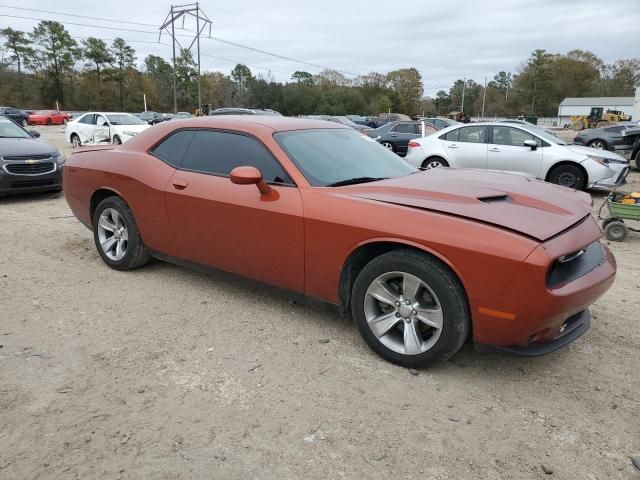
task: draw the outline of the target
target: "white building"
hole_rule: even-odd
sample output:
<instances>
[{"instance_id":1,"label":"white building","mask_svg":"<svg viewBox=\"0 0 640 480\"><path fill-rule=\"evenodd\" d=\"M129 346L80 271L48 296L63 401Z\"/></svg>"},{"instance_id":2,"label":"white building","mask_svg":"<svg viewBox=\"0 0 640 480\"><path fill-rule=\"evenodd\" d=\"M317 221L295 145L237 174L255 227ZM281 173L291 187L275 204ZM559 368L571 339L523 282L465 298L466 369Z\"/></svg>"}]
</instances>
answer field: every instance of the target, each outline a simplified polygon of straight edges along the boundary
<instances>
[{"instance_id":1,"label":"white building","mask_svg":"<svg viewBox=\"0 0 640 480\"><path fill-rule=\"evenodd\" d=\"M559 121L559 125L564 125L570 123L570 117L573 115L589 115L590 111L592 107L602 107L604 111L611 110L621 111L628 115L631 115L634 121L640 119L640 111L636 111L640 106L640 87L636 91L636 97L595 97L573 98L566 98L560 103L558 113ZM636 104L634 110L634 101Z\"/></svg>"}]
</instances>

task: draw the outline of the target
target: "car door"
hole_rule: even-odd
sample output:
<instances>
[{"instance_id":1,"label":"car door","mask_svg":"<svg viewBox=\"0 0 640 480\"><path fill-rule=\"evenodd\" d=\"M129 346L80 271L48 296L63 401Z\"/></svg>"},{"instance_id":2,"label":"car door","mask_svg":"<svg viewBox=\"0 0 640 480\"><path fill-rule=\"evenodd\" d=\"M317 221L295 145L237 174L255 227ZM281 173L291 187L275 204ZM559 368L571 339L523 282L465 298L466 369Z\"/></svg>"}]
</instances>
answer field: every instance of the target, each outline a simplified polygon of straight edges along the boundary
<instances>
[{"instance_id":1,"label":"car door","mask_svg":"<svg viewBox=\"0 0 640 480\"><path fill-rule=\"evenodd\" d=\"M440 137L443 143L449 164L453 167L466 168L486 168L487 158L487 148L486 139L488 129L486 125L474 125L457 128Z\"/></svg>"},{"instance_id":2,"label":"car door","mask_svg":"<svg viewBox=\"0 0 640 480\"><path fill-rule=\"evenodd\" d=\"M93 141L93 128L96 122L96 114L89 113L82 116L75 124L74 132L78 134L82 145L94 142Z\"/></svg>"},{"instance_id":3,"label":"car door","mask_svg":"<svg viewBox=\"0 0 640 480\"><path fill-rule=\"evenodd\" d=\"M111 141L110 131L110 127L109 123L107 119L104 115L97 114L95 120L95 125L92 126L92 132L93 138L94 143L102 143Z\"/></svg>"},{"instance_id":4,"label":"car door","mask_svg":"<svg viewBox=\"0 0 640 480\"><path fill-rule=\"evenodd\" d=\"M407 152L409 140L419 137L416 123L399 123L390 129L389 134L389 140L394 146L395 152L404 156Z\"/></svg>"},{"instance_id":5,"label":"car door","mask_svg":"<svg viewBox=\"0 0 640 480\"><path fill-rule=\"evenodd\" d=\"M517 127L504 125L505 126L493 126L489 145L488 145L487 168L491 170L506 171L522 174L532 178L539 178L543 155L542 140L530 133ZM534 150L529 146L523 145L526 140L531 140L536 141L537 146Z\"/></svg>"},{"instance_id":6,"label":"car door","mask_svg":"<svg viewBox=\"0 0 640 480\"><path fill-rule=\"evenodd\" d=\"M176 236L181 257L188 260L299 292L304 291L304 240L302 203L300 193L289 176L270 151L257 138L237 132L197 129L193 133L180 166L166 187L166 201L171 228ZM245 165L257 167L273 190L270 195L262 195L255 185L235 185L228 179L232 168Z\"/></svg>"}]
</instances>

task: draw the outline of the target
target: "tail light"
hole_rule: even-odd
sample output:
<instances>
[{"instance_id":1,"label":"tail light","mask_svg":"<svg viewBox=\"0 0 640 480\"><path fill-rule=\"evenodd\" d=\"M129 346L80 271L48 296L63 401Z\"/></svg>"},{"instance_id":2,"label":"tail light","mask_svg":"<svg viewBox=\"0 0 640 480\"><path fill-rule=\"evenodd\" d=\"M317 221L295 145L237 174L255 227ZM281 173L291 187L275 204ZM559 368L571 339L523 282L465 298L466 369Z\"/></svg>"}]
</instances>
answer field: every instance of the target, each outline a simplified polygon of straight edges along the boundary
<instances>
[{"instance_id":1,"label":"tail light","mask_svg":"<svg viewBox=\"0 0 640 480\"><path fill-rule=\"evenodd\" d=\"M411 140L408 144L408 147L411 148L417 148L421 146L419 143L412 141Z\"/></svg>"}]
</instances>

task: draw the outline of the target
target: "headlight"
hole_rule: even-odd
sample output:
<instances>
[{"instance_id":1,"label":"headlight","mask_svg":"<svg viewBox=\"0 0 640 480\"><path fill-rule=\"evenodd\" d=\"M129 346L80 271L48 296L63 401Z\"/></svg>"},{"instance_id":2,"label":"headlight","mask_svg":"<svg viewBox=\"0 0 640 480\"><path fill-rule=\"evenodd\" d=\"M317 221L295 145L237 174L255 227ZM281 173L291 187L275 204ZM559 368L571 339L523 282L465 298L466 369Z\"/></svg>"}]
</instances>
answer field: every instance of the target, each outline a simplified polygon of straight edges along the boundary
<instances>
[{"instance_id":1,"label":"headlight","mask_svg":"<svg viewBox=\"0 0 640 480\"><path fill-rule=\"evenodd\" d=\"M612 159L594 155L588 155L589 158L606 167L609 167L610 164L626 164L629 162L625 160Z\"/></svg>"},{"instance_id":2,"label":"headlight","mask_svg":"<svg viewBox=\"0 0 640 480\"><path fill-rule=\"evenodd\" d=\"M137 132L132 131L128 131L124 130L123 129L122 134L129 136L135 136Z\"/></svg>"},{"instance_id":3,"label":"headlight","mask_svg":"<svg viewBox=\"0 0 640 480\"><path fill-rule=\"evenodd\" d=\"M60 165L64 164L66 160L66 156L65 155L59 148L54 156L55 159L57 164Z\"/></svg>"}]
</instances>

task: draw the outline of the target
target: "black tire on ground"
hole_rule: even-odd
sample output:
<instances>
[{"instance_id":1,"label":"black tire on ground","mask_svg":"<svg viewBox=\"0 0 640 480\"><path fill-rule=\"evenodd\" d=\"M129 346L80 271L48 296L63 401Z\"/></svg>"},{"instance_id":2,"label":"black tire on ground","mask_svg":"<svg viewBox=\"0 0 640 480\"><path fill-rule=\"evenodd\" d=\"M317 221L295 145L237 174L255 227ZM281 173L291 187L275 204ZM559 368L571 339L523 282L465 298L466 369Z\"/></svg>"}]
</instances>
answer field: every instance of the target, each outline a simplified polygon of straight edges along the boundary
<instances>
[{"instance_id":1,"label":"black tire on ground","mask_svg":"<svg viewBox=\"0 0 640 480\"><path fill-rule=\"evenodd\" d=\"M597 149L606 150L607 148L607 143L603 140L597 139L591 140L593 141L588 142L587 146L593 148Z\"/></svg>"},{"instance_id":2,"label":"black tire on ground","mask_svg":"<svg viewBox=\"0 0 640 480\"><path fill-rule=\"evenodd\" d=\"M114 135L113 140L113 144L117 145L121 145L122 143L122 141L118 135Z\"/></svg>"},{"instance_id":3,"label":"black tire on ground","mask_svg":"<svg viewBox=\"0 0 640 480\"><path fill-rule=\"evenodd\" d=\"M447 161L440 157L431 157L424 160L421 167L424 169L428 169L445 167L449 167L449 165Z\"/></svg>"},{"instance_id":4,"label":"black tire on ground","mask_svg":"<svg viewBox=\"0 0 640 480\"><path fill-rule=\"evenodd\" d=\"M578 190L584 190L587 183L587 179L585 173L578 165L572 164L562 164L553 168L548 177L548 181L559 185Z\"/></svg>"},{"instance_id":5,"label":"black tire on ground","mask_svg":"<svg viewBox=\"0 0 640 480\"><path fill-rule=\"evenodd\" d=\"M100 202L95 211L93 217L93 225L94 241L99 254L104 262L110 267L117 270L129 270L138 268L148 263L151 258L150 252L143 243L134 217L129 207L123 199L117 196L111 196ZM128 232L128 237L126 253L122 259L118 261L112 260L103 252L98 235L98 223L102 212L109 208L114 209L123 219Z\"/></svg>"},{"instance_id":6,"label":"black tire on ground","mask_svg":"<svg viewBox=\"0 0 640 480\"><path fill-rule=\"evenodd\" d=\"M385 141L381 142L381 145L393 152L395 153L396 151L395 146L390 142Z\"/></svg>"},{"instance_id":7,"label":"black tire on ground","mask_svg":"<svg viewBox=\"0 0 640 480\"><path fill-rule=\"evenodd\" d=\"M459 350L468 338L470 330L470 314L465 291L456 276L440 261L426 254L406 249L393 251L376 258L366 265L356 279L352 290L351 303L352 314L357 328L365 341L374 351L387 360L402 366L416 368L447 360ZM442 311L443 323L440 335L431 347L422 353L411 355L397 352L384 345L372 331L366 319L365 306L365 298L369 287L379 276L391 272L405 272L417 277L431 289L437 297ZM399 329L404 326L401 320L394 328Z\"/></svg>"},{"instance_id":8,"label":"black tire on ground","mask_svg":"<svg viewBox=\"0 0 640 480\"><path fill-rule=\"evenodd\" d=\"M610 222L605 226L604 231L606 238L611 241L621 242L625 240L629 233L629 229L625 223L619 220L615 220Z\"/></svg>"},{"instance_id":9,"label":"black tire on ground","mask_svg":"<svg viewBox=\"0 0 640 480\"><path fill-rule=\"evenodd\" d=\"M46 121L46 125L50 126L51 124L52 126L52 120L53 119L49 118Z\"/></svg>"},{"instance_id":10,"label":"black tire on ground","mask_svg":"<svg viewBox=\"0 0 640 480\"><path fill-rule=\"evenodd\" d=\"M82 146L81 141L78 135L74 133L75 134L72 134L70 138L72 146L75 148ZM74 139L78 140L76 145L74 145Z\"/></svg>"},{"instance_id":11,"label":"black tire on ground","mask_svg":"<svg viewBox=\"0 0 640 480\"><path fill-rule=\"evenodd\" d=\"M618 219L614 218L605 218L602 222L601 227L603 231L606 229L607 225L611 223L611 222L618 221Z\"/></svg>"}]
</instances>

